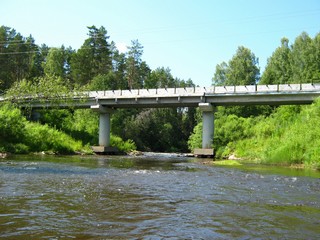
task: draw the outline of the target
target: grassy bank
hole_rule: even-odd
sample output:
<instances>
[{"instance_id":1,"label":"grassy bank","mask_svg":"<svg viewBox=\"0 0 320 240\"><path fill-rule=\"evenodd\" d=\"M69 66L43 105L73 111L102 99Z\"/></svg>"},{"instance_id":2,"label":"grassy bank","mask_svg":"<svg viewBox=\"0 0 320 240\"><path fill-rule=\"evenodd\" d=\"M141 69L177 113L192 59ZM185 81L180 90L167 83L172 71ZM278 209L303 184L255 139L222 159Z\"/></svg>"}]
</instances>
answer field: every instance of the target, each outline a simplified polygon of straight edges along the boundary
<instances>
[{"instance_id":1,"label":"grassy bank","mask_svg":"<svg viewBox=\"0 0 320 240\"><path fill-rule=\"evenodd\" d=\"M254 117L239 117L233 114L223 114L220 112L216 112L215 129L213 144L216 154L216 159L224 159L233 154L240 158L264 164L302 166L309 168L320 169L320 98L311 105L301 106L282 106L275 109L272 114L261 115ZM199 123L195 128L188 142L190 150L201 146L202 132L202 123Z\"/></svg>"},{"instance_id":2,"label":"grassy bank","mask_svg":"<svg viewBox=\"0 0 320 240\"><path fill-rule=\"evenodd\" d=\"M42 124L28 121L25 116L24 117L19 109L10 104L6 104L1 106L0 107L0 152L7 152L19 154L23 154L33 152L47 152L63 154L84 153L92 153L88 142L80 140L81 138L76 139L64 132L46 124ZM133 150L136 148L134 142L130 141L124 141L119 137L115 136L111 136L111 145L117 147L121 151L125 152ZM87 136L89 133L78 131L79 135ZM96 135L99 133L91 133Z\"/></svg>"},{"instance_id":3,"label":"grassy bank","mask_svg":"<svg viewBox=\"0 0 320 240\"><path fill-rule=\"evenodd\" d=\"M268 117L262 118L253 126L249 137L230 143L230 148L233 149L237 156L245 158L255 159L259 162L266 164L289 165L299 165L303 164L306 167L320 169L320 98L314 104L307 106L283 106L278 108L273 114Z\"/></svg>"}]
</instances>

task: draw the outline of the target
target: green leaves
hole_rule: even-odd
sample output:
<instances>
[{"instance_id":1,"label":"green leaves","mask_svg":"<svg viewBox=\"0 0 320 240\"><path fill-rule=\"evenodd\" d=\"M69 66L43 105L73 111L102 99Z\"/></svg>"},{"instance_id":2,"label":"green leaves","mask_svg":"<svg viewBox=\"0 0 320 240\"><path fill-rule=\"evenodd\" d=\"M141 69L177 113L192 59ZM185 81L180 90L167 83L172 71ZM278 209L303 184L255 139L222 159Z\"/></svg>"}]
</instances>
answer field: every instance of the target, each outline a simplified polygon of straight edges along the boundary
<instances>
[{"instance_id":1,"label":"green leaves","mask_svg":"<svg viewBox=\"0 0 320 240\"><path fill-rule=\"evenodd\" d=\"M8 104L7 104L0 107L0 147L1 151L7 151L15 153L26 153L30 151L34 152L45 151L49 151L63 153L73 153L76 151L81 151L83 148L81 142L76 141L66 134L55 129L51 128L47 125L43 125L36 123L28 122L24 116L22 116L20 110Z\"/></svg>"},{"instance_id":2,"label":"green leaves","mask_svg":"<svg viewBox=\"0 0 320 240\"><path fill-rule=\"evenodd\" d=\"M13 86L6 92L6 97L8 100L12 100L17 103L21 100L29 99L31 101L37 101L45 103L50 102L53 106L68 102L72 103L72 99L75 93L76 89L72 89L68 81L65 80L60 77L46 75L46 76L33 79L33 81L29 81L25 79L15 82Z\"/></svg>"},{"instance_id":3,"label":"green leaves","mask_svg":"<svg viewBox=\"0 0 320 240\"><path fill-rule=\"evenodd\" d=\"M5 145L9 143L18 143L21 141L23 141L25 130L26 119L25 118L21 116L21 113L19 109L15 108L11 105L7 104L0 106L0 145Z\"/></svg>"},{"instance_id":4,"label":"green leaves","mask_svg":"<svg viewBox=\"0 0 320 240\"><path fill-rule=\"evenodd\" d=\"M40 50L38 46L33 42L35 42L32 36L24 37L19 33L9 27L1 26L0 29L0 78L2 83L0 85L0 89L7 89L16 81L24 79L31 79L36 74L40 72L39 65L38 63Z\"/></svg>"},{"instance_id":5,"label":"green leaves","mask_svg":"<svg viewBox=\"0 0 320 240\"><path fill-rule=\"evenodd\" d=\"M90 80L99 74L105 74L109 72L112 68L112 62L110 46L108 42L107 30L102 26L99 29L94 26L90 26L92 27L88 27L89 31L89 38L85 40L84 44L81 47L71 58L71 72L72 78L74 82L80 85L84 85L90 82Z\"/></svg>"},{"instance_id":6,"label":"green leaves","mask_svg":"<svg viewBox=\"0 0 320 240\"><path fill-rule=\"evenodd\" d=\"M213 78L213 85L251 85L256 84L259 80L260 71L258 65L258 60L252 52L247 48L239 46L236 53L233 57L228 63L223 62L216 66L216 71Z\"/></svg>"},{"instance_id":7,"label":"green leaves","mask_svg":"<svg viewBox=\"0 0 320 240\"><path fill-rule=\"evenodd\" d=\"M261 79L261 84L273 84L296 83L302 83L315 82L320 80L320 63L319 59L320 53L320 33L316 35L314 39L310 38L310 37L305 31L299 35L291 46L289 46L289 40L286 38L282 38L281 42L281 46L277 48L270 58L268 59L268 63L264 72Z\"/></svg>"},{"instance_id":8,"label":"green leaves","mask_svg":"<svg viewBox=\"0 0 320 240\"><path fill-rule=\"evenodd\" d=\"M319 123L320 119L320 102L318 99L313 105L301 107L297 106L284 106L280 107L271 115L256 122L256 124L252 125L252 133L249 137L238 142L235 146L235 151L243 157L256 158L260 159L263 163L276 164L284 164L288 165L293 164L303 164L315 168L320 168L319 148L320 144L320 127Z\"/></svg>"}]
</instances>

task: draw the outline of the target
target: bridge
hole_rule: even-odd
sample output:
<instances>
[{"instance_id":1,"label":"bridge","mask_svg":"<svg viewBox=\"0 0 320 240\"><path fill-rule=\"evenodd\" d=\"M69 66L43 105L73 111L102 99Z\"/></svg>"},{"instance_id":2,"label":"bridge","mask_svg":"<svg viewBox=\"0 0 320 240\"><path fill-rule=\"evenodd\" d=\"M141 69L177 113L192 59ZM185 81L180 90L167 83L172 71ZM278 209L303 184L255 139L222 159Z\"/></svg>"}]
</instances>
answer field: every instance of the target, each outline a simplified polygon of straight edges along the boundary
<instances>
[{"instance_id":1,"label":"bridge","mask_svg":"<svg viewBox=\"0 0 320 240\"><path fill-rule=\"evenodd\" d=\"M213 155L212 142L214 131L214 110L216 106L255 105L282 105L311 104L316 98L320 96L320 84L308 83L304 84L260 85L236 86L214 86L206 88L202 87L174 88L144 89L120 90L95 91L75 93L69 101L53 102L47 99L42 98L41 95L36 96L26 96L19 98L10 100L22 105L29 105L32 109L58 107L62 108L66 107L89 108L100 113L99 128L99 147L94 149L98 152L100 151L104 152L110 150L110 116L113 111L118 108L143 108L186 107L199 107L202 112L203 118L203 125L202 148L195 150L195 154L202 155ZM0 98L0 102L7 100L4 98Z\"/></svg>"}]
</instances>

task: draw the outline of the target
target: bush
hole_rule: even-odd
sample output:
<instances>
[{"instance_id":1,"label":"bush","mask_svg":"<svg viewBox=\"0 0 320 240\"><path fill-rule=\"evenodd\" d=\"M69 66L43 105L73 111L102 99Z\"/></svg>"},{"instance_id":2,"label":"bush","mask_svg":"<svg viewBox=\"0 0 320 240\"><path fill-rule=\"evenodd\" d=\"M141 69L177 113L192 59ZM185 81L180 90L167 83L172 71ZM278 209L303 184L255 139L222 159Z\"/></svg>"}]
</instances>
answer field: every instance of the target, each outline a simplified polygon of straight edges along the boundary
<instances>
[{"instance_id":1,"label":"bush","mask_svg":"<svg viewBox=\"0 0 320 240\"><path fill-rule=\"evenodd\" d=\"M82 142L76 141L66 134L55 129L51 128L47 125L43 125L36 123L28 122L25 117L21 114L20 110L8 104L6 104L0 107L0 148L2 152L23 153L45 151L51 151L61 153L70 153L82 150Z\"/></svg>"},{"instance_id":2,"label":"bush","mask_svg":"<svg viewBox=\"0 0 320 240\"><path fill-rule=\"evenodd\" d=\"M20 110L16 108L9 104L6 104L0 107L0 145L2 144L3 145L7 143L18 143L22 141L24 137L26 120L21 114Z\"/></svg>"},{"instance_id":3,"label":"bush","mask_svg":"<svg viewBox=\"0 0 320 240\"><path fill-rule=\"evenodd\" d=\"M117 136L111 135L110 140L110 145L119 149L119 151L124 152L129 152L135 150L136 150L136 146L134 142L131 140L123 141L123 139Z\"/></svg>"},{"instance_id":4,"label":"bush","mask_svg":"<svg viewBox=\"0 0 320 240\"><path fill-rule=\"evenodd\" d=\"M200 122L194 127L193 132L190 136L188 142L188 147L190 151L192 151L196 148L201 148L202 146L202 130L203 126L202 122Z\"/></svg>"},{"instance_id":5,"label":"bush","mask_svg":"<svg viewBox=\"0 0 320 240\"><path fill-rule=\"evenodd\" d=\"M320 100L317 100L314 104L302 107L296 106L284 106L280 107L270 116L257 123L253 128L253 133L252 137L241 141L236 144L236 151L238 155L246 157L256 158L260 159L261 162L269 164L284 164L288 165L293 164L304 164L311 167L318 168L320 167L320 128L319 124L320 118Z\"/></svg>"},{"instance_id":6,"label":"bush","mask_svg":"<svg viewBox=\"0 0 320 240\"><path fill-rule=\"evenodd\" d=\"M76 141L66 134L62 132L55 129L51 128L47 125L42 125L38 123L28 123L26 126L27 131L26 138L29 145L31 151L35 152L40 151L51 151L61 153L72 153L76 151L80 151L82 147L82 142Z\"/></svg>"}]
</instances>

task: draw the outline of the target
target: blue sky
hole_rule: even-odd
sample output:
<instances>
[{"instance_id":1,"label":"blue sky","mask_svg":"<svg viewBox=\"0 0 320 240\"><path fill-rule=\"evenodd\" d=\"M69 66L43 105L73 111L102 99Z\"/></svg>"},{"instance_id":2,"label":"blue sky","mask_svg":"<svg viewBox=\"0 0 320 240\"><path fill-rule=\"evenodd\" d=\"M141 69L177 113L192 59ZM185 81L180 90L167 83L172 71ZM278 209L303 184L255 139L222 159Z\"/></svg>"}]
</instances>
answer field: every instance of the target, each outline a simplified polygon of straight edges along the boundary
<instances>
[{"instance_id":1,"label":"blue sky","mask_svg":"<svg viewBox=\"0 0 320 240\"><path fill-rule=\"evenodd\" d=\"M187 81L190 77L198 86L210 86L216 65L224 61L229 61L235 53L238 46L244 46L250 49L259 59L261 71L263 71L268 58L279 45L282 37L287 37L292 45L297 36L305 31L313 38L320 30L320 0L314 0L232 0L104 0L3 0L0 6L0 24L15 29L24 36L32 35L39 45L44 43L51 47L70 46L74 49L78 49L87 37L87 26L94 25L98 27L103 26L107 29L110 39L117 43L120 50L137 38L144 47L144 53L142 57L153 70L159 67L169 67L173 76Z\"/></svg>"}]
</instances>

